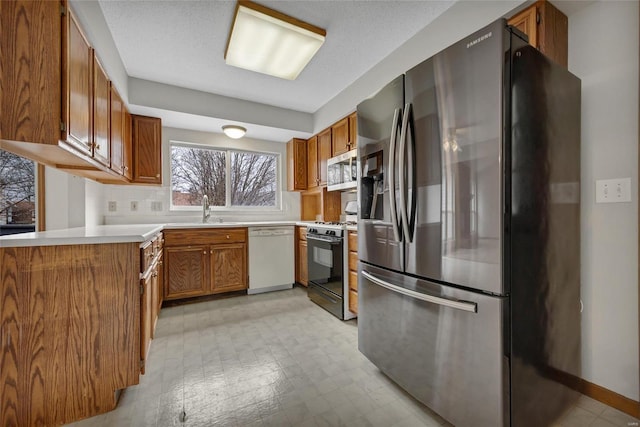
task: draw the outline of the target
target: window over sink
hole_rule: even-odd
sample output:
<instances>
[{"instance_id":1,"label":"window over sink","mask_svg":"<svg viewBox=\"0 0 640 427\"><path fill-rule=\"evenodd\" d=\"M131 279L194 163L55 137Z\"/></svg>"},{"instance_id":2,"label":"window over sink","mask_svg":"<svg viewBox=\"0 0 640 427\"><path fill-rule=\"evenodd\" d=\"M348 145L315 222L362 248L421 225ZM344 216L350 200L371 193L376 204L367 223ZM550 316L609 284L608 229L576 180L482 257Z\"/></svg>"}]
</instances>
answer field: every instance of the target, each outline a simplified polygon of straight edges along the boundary
<instances>
[{"instance_id":1,"label":"window over sink","mask_svg":"<svg viewBox=\"0 0 640 427\"><path fill-rule=\"evenodd\" d=\"M171 167L171 209L201 208L204 193L208 196L210 207L221 209L277 209L280 205L278 164L280 155L275 153L234 150L171 141L170 145Z\"/></svg>"}]
</instances>

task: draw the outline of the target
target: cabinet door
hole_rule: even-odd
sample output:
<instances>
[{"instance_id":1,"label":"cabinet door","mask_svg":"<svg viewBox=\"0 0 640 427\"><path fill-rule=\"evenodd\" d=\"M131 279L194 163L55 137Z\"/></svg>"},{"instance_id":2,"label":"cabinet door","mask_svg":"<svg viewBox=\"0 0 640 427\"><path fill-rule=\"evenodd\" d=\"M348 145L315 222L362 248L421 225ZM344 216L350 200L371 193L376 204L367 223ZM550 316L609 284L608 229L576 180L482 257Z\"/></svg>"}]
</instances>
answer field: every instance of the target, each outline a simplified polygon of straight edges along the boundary
<instances>
[{"instance_id":1,"label":"cabinet door","mask_svg":"<svg viewBox=\"0 0 640 427\"><path fill-rule=\"evenodd\" d=\"M208 259L209 261L208 247L204 245L195 245L191 246L169 247L165 248L164 266L165 268L165 282L164 299L177 299L208 294L210 288L207 275Z\"/></svg>"},{"instance_id":2,"label":"cabinet door","mask_svg":"<svg viewBox=\"0 0 640 427\"><path fill-rule=\"evenodd\" d=\"M123 154L122 158L123 166L123 175L130 180L134 179L133 178L133 159L132 150L132 117L123 102L124 117L124 121L123 125L124 127L123 140Z\"/></svg>"},{"instance_id":3,"label":"cabinet door","mask_svg":"<svg viewBox=\"0 0 640 427\"><path fill-rule=\"evenodd\" d=\"M124 175L123 153L124 149L124 134L125 130L124 121L125 116L123 102L121 98L113 85L110 85L110 145L111 169L119 174Z\"/></svg>"},{"instance_id":4,"label":"cabinet door","mask_svg":"<svg viewBox=\"0 0 640 427\"><path fill-rule=\"evenodd\" d=\"M242 290L247 288L247 277L246 254L247 248L245 243L238 244L218 245L214 245L210 247L211 261L212 293L219 293L231 291Z\"/></svg>"},{"instance_id":5,"label":"cabinet door","mask_svg":"<svg viewBox=\"0 0 640 427\"><path fill-rule=\"evenodd\" d=\"M151 277L141 281L141 288L140 313L141 317L140 330L140 352L141 366L140 371L143 375L145 372L145 366L152 334L152 327L153 323L152 314L153 309L152 305L152 278Z\"/></svg>"},{"instance_id":6,"label":"cabinet door","mask_svg":"<svg viewBox=\"0 0 640 427\"><path fill-rule=\"evenodd\" d=\"M300 240L298 246L298 251L299 255L298 258L299 266L298 264L299 277L299 281L302 285L307 286L308 284L308 276L307 241L305 240Z\"/></svg>"},{"instance_id":7,"label":"cabinet door","mask_svg":"<svg viewBox=\"0 0 640 427\"><path fill-rule=\"evenodd\" d=\"M318 134L317 146L318 154L318 186L326 185L327 181L327 160L331 157L332 145L332 132L331 128L330 128Z\"/></svg>"},{"instance_id":8,"label":"cabinet door","mask_svg":"<svg viewBox=\"0 0 640 427\"><path fill-rule=\"evenodd\" d=\"M306 190L307 186L307 141L305 140L295 138L287 143L287 191L297 191Z\"/></svg>"},{"instance_id":9,"label":"cabinet door","mask_svg":"<svg viewBox=\"0 0 640 427\"><path fill-rule=\"evenodd\" d=\"M334 124L331 129L332 133L332 156L336 156L345 152L349 151L349 118L347 117Z\"/></svg>"},{"instance_id":10,"label":"cabinet door","mask_svg":"<svg viewBox=\"0 0 640 427\"><path fill-rule=\"evenodd\" d=\"M162 305L164 294L164 269L163 260L164 256L161 255L158 261L157 274L158 272L157 285L158 290L157 299L157 303L156 301L157 307L158 313L159 313Z\"/></svg>"},{"instance_id":11,"label":"cabinet door","mask_svg":"<svg viewBox=\"0 0 640 427\"><path fill-rule=\"evenodd\" d=\"M349 125L349 150L353 150L353 149L357 148L357 115L358 114L354 113L348 117Z\"/></svg>"},{"instance_id":12,"label":"cabinet door","mask_svg":"<svg viewBox=\"0 0 640 427\"><path fill-rule=\"evenodd\" d=\"M66 71L65 82L66 91L65 95L66 142L86 154L91 154L92 125L91 120L93 104L92 97L92 72L93 54L90 46L83 34L71 9L68 9L69 15L67 31L66 60Z\"/></svg>"},{"instance_id":13,"label":"cabinet door","mask_svg":"<svg viewBox=\"0 0 640 427\"><path fill-rule=\"evenodd\" d=\"M110 98L110 82L100 63L97 59L94 52L93 59L93 101L93 153L94 159L106 166L110 168L110 132L109 128L110 114L109 102Z\"/></svg>"},{"instance_id":14,"label":"cabinet door","mask_svg":"<svg viewBox=\"0 0 640 427\"><path fill-rule=\"evenodd\" d=\"M521 12L517 15L508 20L508 24L516 28L526 34L529 39L529 44L537 48L538 48L537 19L537 6L535 4Z\"/></svg>"},{"instance_id":15,"label":"cabinet door","mask_svg":"<svg viewBox=\"0 0 640 427\"><path fill-rule=\"evenodd\" d=\"M310 189L318 186L319 181L318 170L318 150L317 143L318 139L317 136L314 136L307 141L307 188Z\"/></svg>"},{"instance_id":16,"label":"cabinet door","mask_svg":"<svg viewBox=\"0 0 640 427\"><path fill-rule=\"evenodd\" d=\"M151 293L151 297L149 303L150 304L151 318L150 337L154 338L156 324L159 311L157 302L158 300L159 287L158 286L159 280L158 271L160 267L156 264L153 268L150 279L151 281L150 287Z\"/></svg>"},{"instance_id":17,"label":"cabinet door","mask_svg":"<svg viewBox=\"0 0 640 427\"><path fill-rule=\"evenodd\" d=\"M132 115L132 137L134 168L133 173L133 181L137 183L158 184L162 184L161 171L161 120L158 118Z\"/></svg>"}]
</instances>

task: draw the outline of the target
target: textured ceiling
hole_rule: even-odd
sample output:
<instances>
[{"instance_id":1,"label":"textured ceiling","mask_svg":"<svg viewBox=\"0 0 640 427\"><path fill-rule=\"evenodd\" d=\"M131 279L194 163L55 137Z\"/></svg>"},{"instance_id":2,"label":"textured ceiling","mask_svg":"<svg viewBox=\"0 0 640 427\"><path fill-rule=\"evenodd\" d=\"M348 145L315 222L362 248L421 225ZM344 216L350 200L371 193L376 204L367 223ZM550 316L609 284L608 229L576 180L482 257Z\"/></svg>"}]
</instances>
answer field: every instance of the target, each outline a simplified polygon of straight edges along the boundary
<instances>
[{"instance_id":1,"label":"textured ceiling","mask_svg":"<svg viewBox=\"0 0 640 427\"><path fill-rule=\"evenodd\" d=\"M284 80L225 65L223 56L235 6L235 1L135 1L101 0L100 5L122 60L129 76L304 112L313 113L452 5L453 1L261 1L259 3L325 29L327 33L326 41L318 53L295 81Z\"/></svg>"}]
</instances>

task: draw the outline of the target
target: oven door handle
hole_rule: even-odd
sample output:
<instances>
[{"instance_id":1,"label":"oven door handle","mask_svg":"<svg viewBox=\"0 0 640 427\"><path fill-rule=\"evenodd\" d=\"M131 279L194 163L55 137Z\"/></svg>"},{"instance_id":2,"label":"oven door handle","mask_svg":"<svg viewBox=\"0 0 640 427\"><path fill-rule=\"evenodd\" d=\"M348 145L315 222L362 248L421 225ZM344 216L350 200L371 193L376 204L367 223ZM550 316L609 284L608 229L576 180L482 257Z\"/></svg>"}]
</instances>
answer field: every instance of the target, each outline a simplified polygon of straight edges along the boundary
<instances>
[{"instance_id":1,"label":"oven door handle","mask_svg":"<svg viewBox=\"0 0 640 427\"><path fill-rule=\"evenodd\" d=\"M343 239L341 238L336 238L321 236L307 234L307 239L309 240L313 240L325 242L335 245L336 244L341 244Z\"/></svg>"},{"instance_id":2,"label":"oven door handle","mask_svg":"<svg viewBox=\"0 0 640 427\"><path fill-rule=\"evenodd\" d=\"M416 299L456 309L474 313L477 313L477 303L470 302L445 298L418 292L395 285L378 278L366 271L362 271L362 275L368 280L377 285L385 288L394 292L402 294L410 297Z\"/></svg>"}]
</instances>

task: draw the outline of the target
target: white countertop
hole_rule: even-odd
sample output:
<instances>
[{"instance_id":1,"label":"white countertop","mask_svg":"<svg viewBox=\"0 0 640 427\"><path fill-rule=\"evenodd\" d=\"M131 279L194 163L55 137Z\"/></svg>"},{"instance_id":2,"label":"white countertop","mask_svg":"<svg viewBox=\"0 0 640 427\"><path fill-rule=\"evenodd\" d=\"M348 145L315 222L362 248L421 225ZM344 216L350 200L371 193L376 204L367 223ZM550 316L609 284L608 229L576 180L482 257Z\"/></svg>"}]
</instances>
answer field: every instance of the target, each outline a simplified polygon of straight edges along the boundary
<instances>
[{"instance_id":1,"label":"white countertop","mask_svg":"<svg viewBox=\"0 0 640 427\"><path fill-rule=\"evenodd\" d=\"M299 223L298 221L255 221L251 222L194 223L145 224L125 225L106 225L65 229L40 232L24 233L5 236L0 236L0 247L18 247L84 244L94 244L144 242L150 239L157 233L166 229L207 228L252 227L279 226L293 226Z\"/></svg>"}]
</instances>

